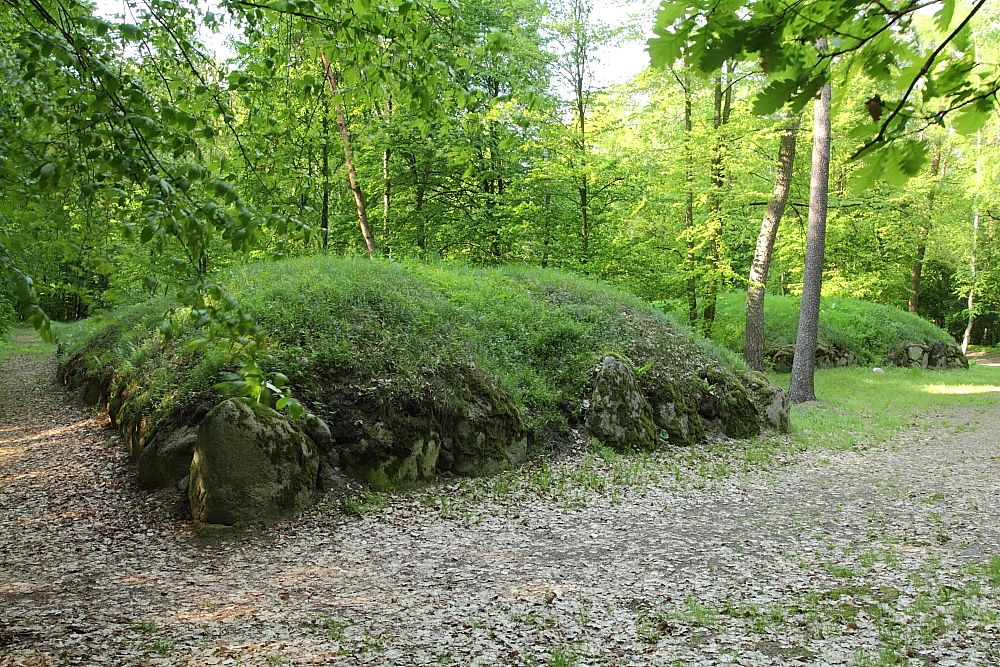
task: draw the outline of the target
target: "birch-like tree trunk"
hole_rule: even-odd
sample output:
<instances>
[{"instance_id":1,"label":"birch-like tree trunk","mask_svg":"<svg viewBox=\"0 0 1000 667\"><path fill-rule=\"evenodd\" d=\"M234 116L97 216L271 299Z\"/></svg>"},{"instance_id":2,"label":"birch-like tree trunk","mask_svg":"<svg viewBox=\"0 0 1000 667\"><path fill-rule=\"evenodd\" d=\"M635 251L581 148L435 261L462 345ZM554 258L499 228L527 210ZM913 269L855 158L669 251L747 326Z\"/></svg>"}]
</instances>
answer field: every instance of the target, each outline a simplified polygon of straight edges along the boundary
<instances>
[{"instance_id":1,"label":"birch-like tree trunk","mask_svg":"<svg viewBox=\"0 0 1000 667\"><path fill-rule=\"evenodd\" d=\"M980 224L979 197L982 184L982 158L981 131L977 131L976 152L976 188L974 194L972 240L970 262L970 285L967 299L968 319L961 346L962 353L966 354L970 345L974 321L974 309L975 303L974 299L977 276L977 249L979 228Z\"/></svg>"}]
</instances>

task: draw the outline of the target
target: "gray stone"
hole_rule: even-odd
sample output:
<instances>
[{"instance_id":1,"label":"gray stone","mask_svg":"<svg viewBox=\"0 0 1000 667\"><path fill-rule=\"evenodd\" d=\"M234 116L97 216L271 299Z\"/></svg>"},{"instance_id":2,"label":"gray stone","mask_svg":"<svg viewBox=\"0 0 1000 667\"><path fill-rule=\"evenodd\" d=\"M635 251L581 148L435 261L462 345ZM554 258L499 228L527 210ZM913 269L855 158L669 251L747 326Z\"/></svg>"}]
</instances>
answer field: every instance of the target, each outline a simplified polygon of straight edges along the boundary
<instances>
[{"instance_id":1,"label":"gray stone","mask_svg":"<svg viewBox=\"0 0 1000 667\"><path fill-rule=\"evenodd\" d=\"M334 443L330 428L327 423L315 415L310 413L303 421L302 428L306 435L314 442L321 452L331 449L334 445Z\"/></svg>"},{"instance_id":2,"label":"gray stone","mask_svg":"<svg viewBox=\"0 0 1000 667\"><path fill-rule=\"evenodd\" d=\"M784 433L790 431L790 399L788 393L777 387L772 387L773 393L770 401L766 406L764 411L770 425L777 430Z\"/></svg>"},{"instance_id":3,"label":"gray stone","mask_svg":"<svg viewBox=\"0 0 1000 667\"><path fill-rule=\"evenodd\" d=\"M188 496L193 518L200 522L232 525L238 523L270 519L299 512L311 503L317 480L319 459L315 443L272 409L236 400L227 400L215 407L205 418L199 428L191 467Z\"/></svg>"},{"instance_id":4,"label":"gray stone","mask_svg":"<svg viewBox=\"0 0 1000 667\"><path fill-rule=\"evenodd\" d=\"M652 408L641 392L630 363L614 355L605 355L598 363L594 373L593 390L589 403L587 423L590 434L614 449L624 450L636 448L649 449L656 445L658 430L654 421Z\"/></svg>"},{"instance_id":5,"label":"gray stone","mask_svg":"<svg viewBox=\"0 0 1000 667\"><path fill-rule=\"evenodd\" d=\"M924 350L923 346L914 344L908 346L906 350L909 360L913 362L920 362L924 354Z\"/></svg>"},{"instance_id":6,"label":"gray stone","mask_svg":"<svg viewBox=\"0 0 1000 667\"><path fill-rule=\"evenodd\" d=\"M138 451L136 461L139 484L147 488L165 488L176 485L180 480L189 474L197 437L197 429L193 427L183 426L178 428L157 432Z\"/></svg>"}]
</instances>

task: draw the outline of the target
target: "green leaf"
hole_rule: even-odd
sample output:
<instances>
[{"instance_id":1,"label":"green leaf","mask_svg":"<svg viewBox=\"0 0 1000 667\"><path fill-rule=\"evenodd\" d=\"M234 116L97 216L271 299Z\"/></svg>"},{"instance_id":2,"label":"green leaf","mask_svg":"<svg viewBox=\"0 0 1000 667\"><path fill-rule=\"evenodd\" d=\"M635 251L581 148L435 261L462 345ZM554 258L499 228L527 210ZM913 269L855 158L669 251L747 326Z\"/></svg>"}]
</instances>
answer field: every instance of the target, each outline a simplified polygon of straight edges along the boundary
<instances>
[{"instance_id":1,"label":"green leaf","mask_svg":"<svg viewBox=\"0 0 1000 667\"><path fill-rule=\"evenodd\" d=\"M992 115L994 102L992 96L979 100L969 105L958 114L954 119L952 125L957 132L964 135L970 135L983 128Z\"/></svg>"},{"instance_id":2,"label":"green leaf","mask_svg":"<svg viewBox=\"0 0 1000 667\"><path fill-rule=\"evenodd\" d=\"M771 82L755 97L753 107L753 113L760 115L767 115L773 113L783 107L791 99L793 95L799 88L799 83L795 80L777 80Z\"/></svg>"},{"instance_id":3,"label":"green leaf","mask_svg":"<svg viewBox=\"0 0 1000 667\"><path fill-rule=\"evenodd\" d=\"M955 8L955 0L942 0L942 6L935 14L936 25L939 30L943 32L947 31L951 24Z\"/></svg>"}]
</instances>

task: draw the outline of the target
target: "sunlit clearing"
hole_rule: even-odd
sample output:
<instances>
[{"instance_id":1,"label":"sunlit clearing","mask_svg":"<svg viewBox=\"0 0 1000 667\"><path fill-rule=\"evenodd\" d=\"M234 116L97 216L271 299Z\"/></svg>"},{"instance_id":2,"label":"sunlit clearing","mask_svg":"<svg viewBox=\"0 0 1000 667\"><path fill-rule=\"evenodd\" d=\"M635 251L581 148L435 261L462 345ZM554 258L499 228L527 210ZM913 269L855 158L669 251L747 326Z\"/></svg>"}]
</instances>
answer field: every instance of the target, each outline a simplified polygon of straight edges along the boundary
<instances>
[{"instance_id":1,"label":"sunlit clearing","mask_svg":"<svg viewBox=\"0 0 1000 667\"><path fill-rule=\"evenodd\" d=\"M987 393L1000 393L1000 386L988 385L926 385L921 388L922 392L933 394L958 395L984 394Z\"/></svg>"}]
</instances>

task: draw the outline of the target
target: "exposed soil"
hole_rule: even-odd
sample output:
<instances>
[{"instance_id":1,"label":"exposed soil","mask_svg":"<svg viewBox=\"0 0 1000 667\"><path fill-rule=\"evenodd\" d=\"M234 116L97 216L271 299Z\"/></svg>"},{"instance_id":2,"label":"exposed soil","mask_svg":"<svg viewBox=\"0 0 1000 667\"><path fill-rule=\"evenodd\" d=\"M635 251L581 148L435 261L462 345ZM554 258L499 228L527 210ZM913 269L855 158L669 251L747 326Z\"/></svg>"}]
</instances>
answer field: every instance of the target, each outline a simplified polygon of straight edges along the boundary
<instances>
[{"instance_id":1,"label":"exposed soil","mask_svg":"<svg viewBox=\"0 0 1000 667\"><path fill-rule=\"evenodd\" d=\"M838 453L806 453L785 464L710 480L667 481L643 490L590 494L582 506L559 495L469 495L457 483L394 498L383 508L359 518L344 518L327 499L293 523L207 537L182 516L176 492L149 495L135 487L133 468L104 419L90 414L57 386L52 358L17 355L3 364L0 397L0 665L109 664L480 665L907 664L877 661L893 646L913 665L1000 665L1000 559L995 580L985 563L1000 555L1000 448L1000 405L949 416L949 428L906 432L891 449Z\"/></svg>"}]
</instances>

